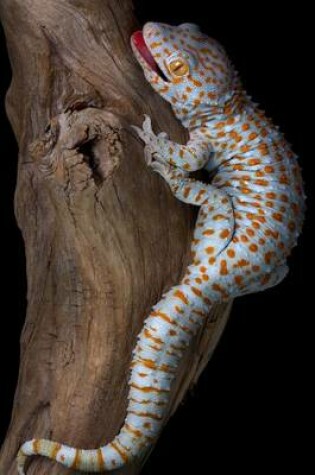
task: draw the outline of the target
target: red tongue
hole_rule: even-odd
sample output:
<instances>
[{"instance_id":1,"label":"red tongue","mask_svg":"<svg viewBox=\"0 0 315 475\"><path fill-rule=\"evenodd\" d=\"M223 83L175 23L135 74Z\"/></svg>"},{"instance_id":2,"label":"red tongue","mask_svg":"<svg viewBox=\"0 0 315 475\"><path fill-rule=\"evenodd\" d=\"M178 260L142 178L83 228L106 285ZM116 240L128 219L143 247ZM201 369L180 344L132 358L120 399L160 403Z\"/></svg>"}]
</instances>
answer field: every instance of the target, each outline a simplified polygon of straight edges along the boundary
<instances>
[{"instance_id":1,"label":"red tongue","mask_svg":"<svg viewBox=\"0 0 315 475\"><path fill-rule=\"evenodd\" d=\"M138 31L134 33L133 33L131 37L131 39L134 45L151 68L153 71L158 72L158 66L147 46L144 39L142 31Z\"/></svg>"}]
</instances>

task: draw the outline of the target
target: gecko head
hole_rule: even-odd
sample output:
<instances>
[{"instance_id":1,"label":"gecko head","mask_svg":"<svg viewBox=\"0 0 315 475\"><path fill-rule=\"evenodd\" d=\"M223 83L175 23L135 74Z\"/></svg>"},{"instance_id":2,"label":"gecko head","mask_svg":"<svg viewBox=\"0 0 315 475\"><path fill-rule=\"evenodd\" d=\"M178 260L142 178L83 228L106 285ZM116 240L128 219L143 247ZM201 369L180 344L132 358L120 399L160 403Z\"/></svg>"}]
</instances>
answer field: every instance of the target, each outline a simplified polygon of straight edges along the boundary
<instances>
[{"instance_id":1,"label":"gecko head","mask_svg":"<svg viewBox=\"0 0 315 475\"><path fill-rule=\"evenodd\" d=\"M234 75L234 70L222 46L215 40L203 34L197 25L187 23L176 26L171 26L166 24L149 22L145 25L142 31L138 31L131 36L131 45L136 58L143 69L146 78L152 86L162 97L173 105L175 113L198 108L206 104L217 105L220 99L231 91Z\"/></svg>"}]
</instances>

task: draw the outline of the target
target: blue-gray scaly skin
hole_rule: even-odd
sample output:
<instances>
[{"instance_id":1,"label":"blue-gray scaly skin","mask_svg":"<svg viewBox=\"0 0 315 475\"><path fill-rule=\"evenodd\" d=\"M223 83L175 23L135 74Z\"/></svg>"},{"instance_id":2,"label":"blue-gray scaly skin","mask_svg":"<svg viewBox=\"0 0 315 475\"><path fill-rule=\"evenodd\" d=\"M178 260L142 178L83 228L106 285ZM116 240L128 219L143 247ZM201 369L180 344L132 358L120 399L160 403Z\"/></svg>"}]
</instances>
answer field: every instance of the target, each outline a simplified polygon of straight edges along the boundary
<instances>
[{"instance_id":1,"label":"blue-gray scaly skin","mask_svg":"<svg viewBox=\"0 0 315 475\"><path fill-rule=\"evenodd\" d=\"M24 443L18 454L18 473L24 475L24 463L28 456L37 454L45 456L73 469L92 472L109 471L122 466L143 454L151 445L159 434L178 366L188 345L206 318L213 304L242 295L263 290L280 282L287 274L287 258L296 242L302 226L304 210L304 196L299 167L294 154L278 129L250 99L242 89L240 81L223 48L219 43L203 34L196 25L186 24L177 27L149 22L142 31L133 36L132 47L148 81L157 93L172 105L175 115L189 131L190 141L184 146L169 140L165 133L154 135L150 120L147 116L142 128L135 128L145 144L145 157L149 166L166 180L178 200L200 207L192 244L193 260L181 282L169 291L155 306L145 322L133 354L129 387L127 414L123 427L113 441L96 450L80 450L47 440L37 439ZM211 186L189 178L189 173L204 167L212 174Z\"/></svg>"}]
</instances>

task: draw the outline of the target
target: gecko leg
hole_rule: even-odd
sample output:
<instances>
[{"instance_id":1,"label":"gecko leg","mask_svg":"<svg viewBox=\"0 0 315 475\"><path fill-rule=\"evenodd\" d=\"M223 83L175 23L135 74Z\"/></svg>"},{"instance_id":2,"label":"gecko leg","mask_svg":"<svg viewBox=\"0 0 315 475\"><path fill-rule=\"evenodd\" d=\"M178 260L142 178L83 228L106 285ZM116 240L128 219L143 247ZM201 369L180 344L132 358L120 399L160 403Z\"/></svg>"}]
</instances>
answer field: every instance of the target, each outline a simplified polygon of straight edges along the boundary
<instances>
[{"instance_id":1,"label":"gecko leg","mask_svg":"<svg viewBox=\"0 0 315 475\"><path fill-rule=\"evenodd\" d=\"M185 145L179 144L168 139L167 135L163 132L157 135L152 130L151 120L149 116L145 116L142 128L135 126L131 126L145 144L145 156L148 166L155 160L167 163L185 171L194 171L203 168L205 164L209 161L209 158L213 151L212 146L208 140L206 140L204 135L199 131L191 133L189 142Z\"/></svg>"}]
</instances>

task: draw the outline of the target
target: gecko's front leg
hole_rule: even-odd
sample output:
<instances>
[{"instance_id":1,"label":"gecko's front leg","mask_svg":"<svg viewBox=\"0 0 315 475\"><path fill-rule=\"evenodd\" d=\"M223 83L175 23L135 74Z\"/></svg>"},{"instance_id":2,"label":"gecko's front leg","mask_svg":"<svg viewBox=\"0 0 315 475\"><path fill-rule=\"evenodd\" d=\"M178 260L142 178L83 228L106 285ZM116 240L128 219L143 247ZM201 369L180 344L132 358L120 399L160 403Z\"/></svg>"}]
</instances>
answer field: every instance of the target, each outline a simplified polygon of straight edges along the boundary
<instances>
[{"instance_id":1,"label":"gecko's front leg","mask_svg":"<svg viewBox=\"0 0 315 475\"><path fill-rule=\"evenodd\" d=\"M149 116L145 115L145 119L142 128L135 126L132 127L145 144L145 156L147 164L151 165L152 161L164 162L187 172L195 171L204 167L213 151L210 143L200 131L192 134L187 145L182 145L170 140L165 132L156 135L152 129L151 120Z\"/></svg>"}]
</instances>

